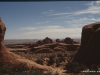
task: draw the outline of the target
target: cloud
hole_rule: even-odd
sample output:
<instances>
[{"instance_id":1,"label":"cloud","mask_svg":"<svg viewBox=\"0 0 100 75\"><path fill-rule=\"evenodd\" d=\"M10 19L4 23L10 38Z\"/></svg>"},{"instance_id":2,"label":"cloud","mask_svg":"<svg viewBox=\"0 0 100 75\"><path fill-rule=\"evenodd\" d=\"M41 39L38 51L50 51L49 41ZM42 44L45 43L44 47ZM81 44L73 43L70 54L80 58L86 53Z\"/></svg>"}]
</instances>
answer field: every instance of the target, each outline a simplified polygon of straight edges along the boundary
<instances>
[{"instance_id":1,"label":"cloud","mask_svg":"<svg viewBox=\"0 0 100 75\"><path fill-rule=\"evenodd\" d=\"M44 24L44 22L38 22L35 24Z\"/></svg>"},{"instance_id":2,"label":"cloud","mask_svg":"<svg viewBox=\"0 0 100 75\"><path fill-rule=\"evenodd\" d=\"M34 27L28 27L24 28L19 29L21 30L36 30L38 28Z\"/></svg>"},{"instance_id":3,"label":"cloud","mask_svg":"<svg viewBox=\"0 0 100 75\"><path fill-rule=\"evenodd\" d=\"M43 38L47 37L54 38L59 38L70 37L75 38L76 37L80 37L81 35L81 28L66 28L61 26L54 25L50 26L46 26L42 27L44 26L38 27L37 27L35 31L34 28L33 29L32 31L32 29L28 30L27 30L21 34L24 36L34 36L34 38ZM27 28L23 28L21 29L26 29L31 28L33 27L26 27Z\"/></svg>"},{"instance_id":4,"label":"cloud","mask_svg":"<svg viewBox=\"0 0 100 75\"><path fill-rule=\"evenodd\" d=\"M84 4L88 6L86 9L79 10L72 12L68 12L54 13L55 12L51 13L52 12L45 13L43 13L48 15L46 16L58 16L67 15L71 15L75 16L76 15L89 14L99 14L100 12L100 1L95 1L91 2L87 4Z\"/></svg>"},{"instance_id":5,"label":"cloud","mask_svg":"<svg viewBox=\"0 0 100 75\"><path fill-rule=\"evenodd\" d=\"M100 18L96 18L90 17L92 18L84 17L82 18L78 18L70 20L64 21L66 24L67 25L69 25L71 29L72 28L80 28L81 26L81 29L84 25L95 22L99 22L100 20Z\"/></svg>"},{"instance_id":6,"label":"cloud","mask_svg":"<svg viewBox=\"0 0 100 75\"><path fill-rule=\"evenodd\" d=\"M86 5L90 6L86 9L75 12L76 15L85 14L99 14L100 12L100 2L98 1L94 1L96 2L92 2Z\"/></svg>"}]
</instances>

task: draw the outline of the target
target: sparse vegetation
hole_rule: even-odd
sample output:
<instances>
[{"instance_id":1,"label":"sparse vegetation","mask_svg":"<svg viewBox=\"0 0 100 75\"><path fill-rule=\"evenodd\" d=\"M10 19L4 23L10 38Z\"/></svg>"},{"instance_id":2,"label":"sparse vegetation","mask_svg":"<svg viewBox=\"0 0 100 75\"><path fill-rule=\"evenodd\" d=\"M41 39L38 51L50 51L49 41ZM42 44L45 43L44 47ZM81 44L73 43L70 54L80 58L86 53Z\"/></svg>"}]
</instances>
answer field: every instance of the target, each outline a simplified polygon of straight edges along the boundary
<instances>
[{"instance_id":1,"label":"sparse vegetation","mask_svg":"<svg viewBox=\"0 0 100 75\"><path fill-rule=\"evenodd\" d=\"M85 65L81 64L80 64L77 62L71 62L67 64L66 65L67 72L72 73L72 72L75 73L80 73L82 71L87 69L87 67Z\"/></svg>"},{"instance_id":2,"label":"sparse vegetation","mask_svg":"<svg viewBox=\"0 0 100 75\"><path fill-rule=\"evenodd\" d=\"M35 53L30 52L32 53L29 52L25 53L26 52L13 52L15 53L22 56L23 57L25 57L27 59L32 60L39 64L44 65L44 63L43 58L47 58L49 59L45 65L51 66L55 64L55 67L61 68L62 65L64 66L63 69L68 71L66 72L68 73L69 71L70 75L73 73L71 72L76 73L78 74L76 75L80 75L77 73L81 73L79 72L86 70L87 68L85 65L77 63L78 62L71 62L71 61L76 53L78 51L67 51L66 53L64 52L47 53L38 53L37 54ZM14 67L6 65L1 68L0 69L0 73L1 73L0 75L8 74L11 75L52 75L52 74L51 72L45 73L42 72L44 71L38 70L25 68L24 63L22 66L20 63L20 65L16 67L14 65ZM84 75L98 75L98 73L93 73L95 74L91 73L93 74L89 73L84 73ZM93 70L91 69L96 70L95 66L92 65L90 68L91 70ZM55 75L59 75L57 72ZM65 64L62 64L63 63L61 62L65 62Z\"/></svg>"},{"instance_id":3,"label":"sparse vegetation","mask_svg":"<svg viewBox=\"0 0 100 75\"><path fill-rule=\"evenodd\" d=\"M26 68L25 64L20 64L16 66L6 65L4 65L0 66L0 75L53 75L49 72L50 73L43 73L43 71L41 70L37 70L33 68L28 69L30 68Z\"/></svg>"},{"instance_id":4,"label":"sparse vegetation","mask_svg":"<svg viewBox=\"0 0 100 75\"><path fill-rule=\"evenodd\" d=\"M63 69L68 70L66 71L70 73L70 75L73 73L71 72L76 73L78 74L75 75L79 75L78 73L80 73L82 71L86 70L87 68L85 65L77 63L78 62L71 62L71 59L73 59L74 56L76 52L74 51L69 51L65 53L63 52L49 53L38 53L36 54L28 52L29 53L19 52L13 52L15 53L22 56L23 57L28 58L26 59L32 60L39 64L44 65L43 63L45 62L41 59L45 58L49 58L49 60L47 64L45 65L51 66L55 64L55 67L59 67L62 65L59 65L63 62L70 61L70 62L66 63L65 64L63 68ZM0 75L6 75L4 74L13 75L52 75L52 74L51 72L45 73L44 72L40 70L36 70L33 68L30 69L24 66L26 64L21 64L17 66L2 65L0 68ZM99 73L91 73L93 74L89 73L82 73L84 75L99 75ZM93 67L96 67L92 65L92 66L89 68L94 70L97 69ZM54 75L59 75L58 72ZM99 65L98 66L99 68Z\"/></svg>"}]
</instances>

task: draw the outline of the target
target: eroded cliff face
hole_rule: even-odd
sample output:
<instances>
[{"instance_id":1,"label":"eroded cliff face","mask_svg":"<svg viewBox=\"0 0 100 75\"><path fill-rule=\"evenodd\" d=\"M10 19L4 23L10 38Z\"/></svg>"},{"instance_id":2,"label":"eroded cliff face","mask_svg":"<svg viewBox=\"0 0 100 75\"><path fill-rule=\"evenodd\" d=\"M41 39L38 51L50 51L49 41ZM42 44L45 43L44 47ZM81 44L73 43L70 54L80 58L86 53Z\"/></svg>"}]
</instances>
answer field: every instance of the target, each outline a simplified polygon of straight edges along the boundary
<instances>
[{"instance_id":1,"label":"eroded cliff face","mask_svg":"<svg viewBox=\"0 0 100 75\"><path fill-rule=\"evenodd\" d=\"M92 64L99 64L100 62L100 22L96 22L91 24L86 25L82 28L81 41L81 45L79 50L73 60L73 61L86 64L88 66Z\"/></svg>"}]
</instances>

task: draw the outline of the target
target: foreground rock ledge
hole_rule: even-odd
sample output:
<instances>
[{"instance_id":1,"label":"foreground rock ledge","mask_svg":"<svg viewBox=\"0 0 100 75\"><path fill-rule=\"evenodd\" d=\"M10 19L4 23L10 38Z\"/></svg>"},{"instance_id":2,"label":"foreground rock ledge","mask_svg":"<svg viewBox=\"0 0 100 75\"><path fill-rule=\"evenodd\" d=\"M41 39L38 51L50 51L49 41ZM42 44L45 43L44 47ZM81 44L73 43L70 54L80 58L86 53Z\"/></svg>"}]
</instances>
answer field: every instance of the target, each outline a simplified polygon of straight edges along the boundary
<instances>
[{"instance_id":1,"label":"foreground rock ledge","mask_svg":"<svg viewBox=\"0 0 100 75\"><path fill-rule=\"evenodd\" d=\"M81 46L74 59L72 60L75 62L83 63L88 66L92 65L93 64L100 64L100 22L94 22L96 23L89 24L84 26L82 29L81 44Z\"/></svg>"},{"instance_id":2,"label":"foreground rock ledge","mask_svg":"<svg viewBox=\"0 0 100 75\"><path fill-rule=\"evenodd\" d=\"M49 71L53 69L54 68L52 68L48 66L43 66L36 63L34 61L28 60L22 57L7 50L7 49L4 45L4 37L6 29L5 25L2 21L0 17L0 64L5 64L16 65L24 63L26 63L26 66L30 68L33 67L36 69L38 69L48 71L49 69Z\"/></svg>"}]
</instances>

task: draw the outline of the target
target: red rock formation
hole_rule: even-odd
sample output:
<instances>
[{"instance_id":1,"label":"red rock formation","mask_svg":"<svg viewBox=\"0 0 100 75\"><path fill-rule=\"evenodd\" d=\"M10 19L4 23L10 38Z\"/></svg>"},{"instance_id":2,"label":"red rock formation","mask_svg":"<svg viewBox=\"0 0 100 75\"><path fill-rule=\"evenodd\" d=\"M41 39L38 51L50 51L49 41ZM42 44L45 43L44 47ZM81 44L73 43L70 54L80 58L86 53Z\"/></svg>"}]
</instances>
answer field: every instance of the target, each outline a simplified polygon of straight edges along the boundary
<instances>
[{"instance_id":1,"label":"red rock formation","mask_svg":"<svg viewBox=\"0 0 100 75\"><path fill-rule=\"evenodd\" d=\"M47 37L43 40L43 44L48 44L53 43L52 39L51 39Z\"/></svg>"},{"instance_id":2,"label":"red rock formation","mask_svg":"<svg viewBox=\"0 0 100 75\"><path fill-rule=\"evenodd\" d=\"M58 44L59 43L53 43L49 44L45 44L45 46L49 46L50 49L54 49Z\"/></svg>"},{"instance_id":3,"label":"red rock formation","mask_svg":"<svg viewBox=\"0 0 100 75\"><path fill-rule=\"evenodd\" d=\"M99 64L100 62L100 22L96 22L91 24L85 25L82 29L82 33L81 42L81 46L74 59L73 60L73 61L86 64L88 66L90 66L92 64Z\"/></svg>"},{"instance_id":4,"label":"red rock formation","mask_svg":"<svg viewBox=\"0 0 100 75\"><path fill-rule=\"evenodd\" d=\"M71 38L67 37L64 39L65 44L66 43L67 44L73 44L73 40Z\"/></svg>"},{"instance_id":5,"label":"red rock formation","mask_svg":"<svg viewBox=\"0 0 100 75\"><path fill-rule=\"evenodd\" d=\"M37 50L33 53L53 53L55 51L49 48L42 48Z\"/></svg>"},{"instance_id":6,"label":"red rock formation","mask_svg":"<svg viewBox=\"0 0 100 75\"><path fill-rule=\"evenodd\" d=\"M55 41L60 43L61 42L60 39L55 39L57 40Z\"/></svg>"},{"instance_id":7,"label":"red rock formation","mask_svg":"<svg viewBox=\"0 0 100 75\"><path fill-rule=\"evenodd\" d=\"M43 41L41 40L40 40L36 42L37 44L42 45L43 45Z\"/></svg>"},{"instance_id":8,"label":"red rock formation","mask_svg":"<svg viewBox=\"0 0 100 75\"><path fill-rule=\"evenodd\" d=\"M62 47L55 47L54 50L56 52L66 52L66 50Z\"/></svg>"},{"instance_id":9,"label":"red rock formation","mask_svg":"<svg viewBox=\"0 0 100 75\"><path fill-rule=\"evenodd\" d=\"M75 41L72 39L68 37L66 37L63 41L65 42L63 43L70 44L79 44L79 42Z\"/></svg>"}]
</instances>

